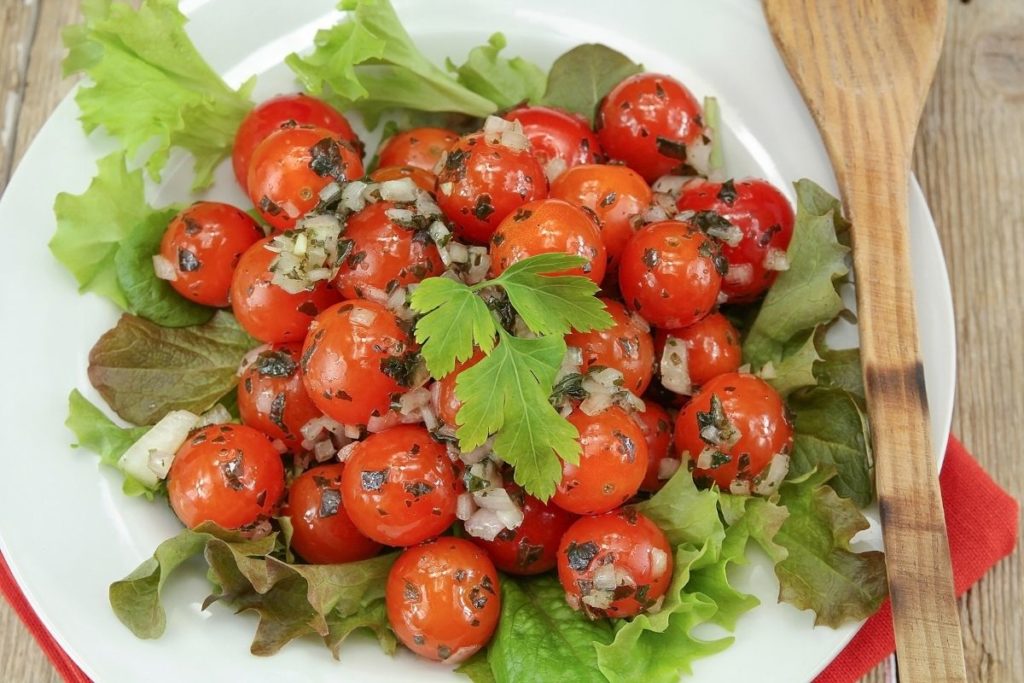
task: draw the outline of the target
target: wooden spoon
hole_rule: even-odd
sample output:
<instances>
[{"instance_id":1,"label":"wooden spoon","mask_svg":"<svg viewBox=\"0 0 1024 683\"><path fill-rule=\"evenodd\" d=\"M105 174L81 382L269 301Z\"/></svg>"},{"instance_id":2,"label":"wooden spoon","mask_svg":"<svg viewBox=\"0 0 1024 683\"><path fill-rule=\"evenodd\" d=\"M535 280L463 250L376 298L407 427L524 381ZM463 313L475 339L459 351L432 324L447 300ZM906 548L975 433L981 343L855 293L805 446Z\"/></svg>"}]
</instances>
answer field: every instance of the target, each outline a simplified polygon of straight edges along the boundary
<instances>
[{"instance_id":1,"label":"wooden spoon","mask_svg":"<svg viewBox=\"0 0 1024 683\"><path fill-rule=\"evenodd\" d=\"M905 682L966 681L961 636L945 526L931 439L912 285L908 238L908 187L911 155L916 130L939 57L945 26L946 0L762 0L773 37L820 130L833 165L852 227L861 352L872 438L900 677Z\"/></svg>"}]
</instances>

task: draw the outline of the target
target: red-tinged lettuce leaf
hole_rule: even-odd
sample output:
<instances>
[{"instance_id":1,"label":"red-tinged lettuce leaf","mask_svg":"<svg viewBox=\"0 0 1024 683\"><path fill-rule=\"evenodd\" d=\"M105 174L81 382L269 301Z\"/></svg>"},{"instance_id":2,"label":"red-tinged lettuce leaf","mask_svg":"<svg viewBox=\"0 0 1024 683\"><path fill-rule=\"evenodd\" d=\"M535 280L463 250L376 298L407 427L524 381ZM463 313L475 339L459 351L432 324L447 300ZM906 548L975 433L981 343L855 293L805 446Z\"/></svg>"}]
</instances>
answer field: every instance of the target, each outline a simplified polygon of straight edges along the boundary
<instances>
[{"instance_id":1,"label":"red-tinged lettuce leaf","mask_svg":"<svg viewBox=\"0 0 1024 683\"><path fill-rule=\"evenodd\" d=\"M205 325L180 328L164 328L136 316L124 315L115 327L103 335L90 352L88 374L92 384L120 417L134 424L153 424L171 410L180 409L201 413L209 409L237 384L237 369L244 355L257 344L229 313L220 311Z\"/></svg>"},{"instance_id":2,"label":"red-tinged lettuce leaf","mask_svg":"<svg viewBox=\"0 0 1024 683\"><path fill-rule=\"evenodd\" d=\"M849 545L853 535L868 527L868 523L854 503L841 497L827 484L835 475L835 469L825 467L800 479L784 482L780 490L780 503L788 509L789 514L773 541L787 552L784 558L776 556L776 574L780 582L780 600L800 608L813 610L816 615L815 624L835 627L851 621L863 620L876 611L887 593L884 554L878 551L854 552Z\"/></svg>"}]
</instances>

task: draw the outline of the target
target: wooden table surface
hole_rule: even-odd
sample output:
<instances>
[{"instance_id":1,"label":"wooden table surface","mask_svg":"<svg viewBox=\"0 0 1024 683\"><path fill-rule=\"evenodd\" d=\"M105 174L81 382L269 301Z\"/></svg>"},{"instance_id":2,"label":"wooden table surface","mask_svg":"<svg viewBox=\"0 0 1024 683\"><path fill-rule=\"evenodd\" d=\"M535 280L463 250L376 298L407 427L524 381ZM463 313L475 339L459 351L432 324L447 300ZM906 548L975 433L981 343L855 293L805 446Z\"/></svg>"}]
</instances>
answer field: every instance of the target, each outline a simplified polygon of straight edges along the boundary
<instances>
[{"instance_id":1,"label":"wooden table surface","mask_svg":"<svg viewBox=\"0 0 1024 683\"><path fill-rule=\"evenodd\" d=\"M947 40L933 91L924 114L915 154L915 169L937 223L949 269L955 305L958 346L958 394L953 429L996 480L1020 500L1024 496L1024 318L1024 4L1021 0L967 0L951 2ZM62 27L77 20L79 0L0 0L0 192L42 123L71 86L60 77L61 48L59 34ZM992 569L960 602L969 677L973 681L1024 681L1024 554L1018 552ZM11 610L0 599L0 679L10 683L59 681L48 663ZM887 679L884 665L864 680L880 683Z\"/></svg>"}]
</instances>

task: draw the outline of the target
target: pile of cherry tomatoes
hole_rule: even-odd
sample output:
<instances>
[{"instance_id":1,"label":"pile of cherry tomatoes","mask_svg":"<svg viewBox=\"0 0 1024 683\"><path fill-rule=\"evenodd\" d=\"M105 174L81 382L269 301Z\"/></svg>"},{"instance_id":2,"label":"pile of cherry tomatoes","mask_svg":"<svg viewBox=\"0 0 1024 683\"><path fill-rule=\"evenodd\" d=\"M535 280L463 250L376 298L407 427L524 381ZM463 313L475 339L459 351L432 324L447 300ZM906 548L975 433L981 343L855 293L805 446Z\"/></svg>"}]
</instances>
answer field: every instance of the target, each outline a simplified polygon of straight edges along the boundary
<instances>
[{"instance_id":1,"label":"pile of cherry tomatoes","mask_svg":"<svg viewBox=\"0 0 1024 683\"><path fill-rule=\"evenodd\" d=\"M410 180L434 200L456 240L488 248L492 276L536 253L567 252L587 259L578 272L597 282L615 325L604 331L570 334L565 342L581 352L580 372L616 370L618 387L642 398L643 412L616 404L587 412L570 400L566 418L579 430L582 453L578 466L566 463L555 495L545 503L525 493L503 472L504 490L522 514L521 523L488 539L443 535L454 525L469 471L434 427L397 423L369 434L365 426L392 413L408 388L407 363L416 353L409 322L363 292L408 287L447 270L438 244L393 218L394 202L377 201L344 218L344 256L334 276L295 293L275 284L270 240L321 209L325 188L365 178L362 144L342 113L306 95L285 95L259 105L236 134L234 172L272 234L237 207L203 200L182 211L167 228L159 254L173 265L172 285L184 298L213 307L229 307L249 334L265 344L240 373L238 401L242 424L212 425L194 432L177 453L167 479L171 508L189 528L209 519L227 528L254 529L274 515L287 515L294 529L293 550L308 563L340 563L370 558L386 547L405 548L391 569L386 598L390 622L403 644L426 658L460 662L488 642L497 624L501 603L498 570L519 576L557 570L571 605L593 617L626 617L657 608L671 580L673 550L656 524L622 504L659 489L679 466L688 467L697 483L739 493L762 493L773 462L786 460L793 434L780 397L762 379L741 371L740 335L718 306L758 300L784 264L794 220L790 204L774 186L757 179L716 182L697 175L695 150L708 142L700 105L685 86L666 75L640 74L624 80L601 102L594 130L582 117L547 107L524 106L502 114L529 143L517 146L483 130L464 135L440 128L418 128L394 134L381 145L370 181ZM478 355L435 384L432 409L441 425L453 426L459 402L454 390L457 374L479 360ZM345 432L344 457L304 458L318 425Z\"/></svg>"}]
</instances>

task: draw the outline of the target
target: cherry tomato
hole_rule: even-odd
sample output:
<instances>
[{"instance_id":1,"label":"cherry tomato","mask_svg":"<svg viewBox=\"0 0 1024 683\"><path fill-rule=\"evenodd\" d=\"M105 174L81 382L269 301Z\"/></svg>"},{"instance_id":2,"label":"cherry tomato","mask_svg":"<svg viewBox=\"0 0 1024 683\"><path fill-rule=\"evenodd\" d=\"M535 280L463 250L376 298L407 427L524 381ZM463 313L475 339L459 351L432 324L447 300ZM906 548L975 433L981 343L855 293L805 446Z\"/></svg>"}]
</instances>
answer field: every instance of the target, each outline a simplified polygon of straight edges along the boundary
<instances>
[{"instance_id":1,"label":"cherry tomato","mask_svg":"<svg viewBox=\"0 0 1024 683\"><path fill-rule=\"evenodd\" d=\"M599 140L584 117L559 109L542 106L523 106L504 113L503 118L510 121L518 120L530 144L532 152L542 166L547 166L550 161L557 159L562 161L567 168L582 164L594 164L602 158L602 152Z\"/></svg>"},{"instance_id":2,"label":"cherry tomato","mask_svg":"<svg viewBox=\"0 0 1024 683\"><path fill-rule=\"evenodd\" d=\"M300 363L306 388L314 402L324 414L344 424L365 426L371 417L382 417L389 411L392 398L404 392L407 386L409 365L408 353L415 347L393 314L378 303L362 300L339 303L327 309L314 320L304 344L303 353Z\"/></svg>"},{"instance_id":3,"label":"cherry tomato","mask_svg":"<svg viewBox=\"0 0 1024 683\"><path fill-rule=\"evenodd\" d=\"M450 149L459 139L458 134L448 129L427 127L421 127L399 132L384 141L378 151L378 163L380 167L399 166L410 166L432 172L444 153Z\"/></svg>"},{"instance_id":4,"label":"cherry tomato","mask_svg":"<svg viewBox=\"0 0 1024 683\"><path fill-rule=\"evenodd\" d=\"M253 152L247 178L248 195L265 220L276 229L285 230L293 227L298 219L315 208L319 201L319 192L331 182L357 179L363 176L363 168L359 152L344 138L324 128L298 126L276 130L260 143Z\"/></svg>"},{"instance_id":5,"label":"cherry tomato","mask_svg":"<svg viewBox=\"0 0 1024 683\"><path fill-rule=\"evenodd\" d=\"M715 484L727 491L734 481L754 483L776 454L788 454L792 446L793 431L783 401L775 390L760 378L750 374L728 373L717 377L706 383L679 414L675 427L675 444L678 451L699 465L706 458L707 465L693 469L694 479L701 485Z\"/></svg>"},{"instance_id":6,"label":"cherry tomato","mask_svg":"<svg viewBox=\"0 0 1024 683\"><path fill-rule=\"evenodd\" d=\"M686 170L687 146L699 141L704 134L700 103L682 83L667 75L652 73L641 73L623 80L606 97L599 108L597 128L600 141L607 155L621 161L638 172L649 182L669 173L694 174Z\"/></svg>"},{"instance_id":7,"label":"cherry tomato","mask_svg":"<svg viewBox=\"0 0 1024 683\"><path fill-rule=\"evenodd\" d=\"M371 558L379 552L381 545L367 538L355 527L342 504L341 483L345 464L338 463L318 466L308 470L292 481L283 513L290 519L293 531L291 542L292 548L307 562L318 564L330 564L352 562Z\"/></svg>"},{"instance_id":8,"label":"cherry tomato","mask_svg":"<svg viewBox=\"0 0 1024 683\"><path fill-rule=\"evenodd\" d=\"M472 355L468 360L457 364L454 370L436 383L436 389L434 390L435 410L440 421L447 425L453 426L457 425L456 417L461 405L456 393L456 386L458 375L465 370L473 366L486 356L477 347Z\"/></svg>"},{"instance_id":9,"label":"cherry tomato","mask_svg":"<svg viewBox=\"0 0 1024 683\"><path fill-rule=\"evenodd\" d=\"M648 468L641 486L641 490L655 492L661 489L669 477L661 477L662 461L666 458L675 458L672 446L673 428L672 419L666 410L657 403L648 399L644 399L646 410L642 412L636 412L631 415L643 432L648 449Z\"/></svg>"},{"instance_id":10,"label":"cherry tomato","mask_svg":"<svg viewBox=\"0 0 1024 683\"><path fill-rule=\"evenodd\" d=\"M168 496L173 511L187 527L193 528L205 521L211 521L226 529L235 529L252 525L269 517L280 501L285 487L284 468L279 454L267 436L248 426L223 424L207 426L193 433L178 450L168 474Z\"/></svg>"},{"instance_id":11,"label":"cherry tomato","mask_svg":"<svg viewBox=\"0 0 1024 683\"><path fill-rule=\"evenodd\" d=\"M230 294L231 306L238 321L249 334L262 341L270 343L280 343L303 340L311 322L316 315L340 299L338 293L324 282L317 283L312 291L292 294L271 282L273 277L270 267L277 254L265 248L270 239L263 239L253 245L242 255L232 279Z\"/></svg>"},{"instance_id":12,"label":"cherry tomato","mask_svg":"<svg viewBox=\"0 0 1024 683\"><path fill-rule=\"evenodd\" d=\"M524 515L522 523L515 530L505 529L491 541L471 536L471 540L484 549L499 570L516 575L533 575L547 572L556 567L559 541L564 533L578 517L552 504L546 504L528 494L516 484L507 481L504 486L510 497L518 504Z\"/></svg>"},{"instance_id":13,"label":"cherry tomato","mask_svg":"<svg viewBox=\"0 0 1024 683\"><path fill-rule=\"evenodd\" d=\"M444 266L434 242L427 236L398 224L387 214L397 206L390 202L381 201L367 206L348 218L343 238L351 241L351 248L334 281L335 286L346 299L368 297L372 291L385 296L398 287L407 285L444 272Z\"/></svg>"},{"instance_id":14,"label":"cherry tomato","mask_svg":"<svg viewBox=\"0 0 1024 683\"><path fill-rule=\"evenodd\" d=\"M647 210L652 200L652 191L640 175L625 166L609 165L581 165L569 169L553 182L550 195L589 209L597 216L601 231L601 236L608 254L609 272L617 269L622 250L635 232L633 218Z\"/></svg>"},{"instance_id":15,"label":"cherry tomato","mask_svg":"<svg viewBox=\"0 0 1024 683\"><path fill-rule=\"evenodd\" d=\"M561 273L586 276L600 286L606 270L607 255L599 230L593 218L583 210L563 200L551 199L541 199L522 205L500 223L491 238L492 274L496 276L513 264L532 256L547 253L566 253L587 258L587 264Z\"/></svg>"},{"instance_id":16,"label":"cherry tomato","mask_svg":"<svg viewBox=\"0 0 1024 683\"><path fill-rule=\"evenodd\" d=\"M565 337L566 345L581 348L583 361L581 371L585 372L594 365L619 370L623 375L624 387L639 396L646 390L652 378L654 363L654 348L652 338L646 324L630 315L621 303L607 298L600 298L613 320L613 325L605 330L584 333L574 332Z\"/></svg>"},{"instance_id":17,"label":"cherry tomato","mask_svg":"<svg viewBox=\"0 0 1024 683\"><path fill-rule=\"evenodd\" d=\"M667 338L673 337L686 346L686 362L690 381L695 386L700 386L718 375L736 371L742 363L742 350L739 333L726 317L719 313L713 313L680 330L658 330L655 339L656 358L660 360Z\"/></svg>"},{"instance_id":18,"label":"cherry tomato","mask_svg":"<svg viewBox=\"0 0 1024 683\"><path fill-rule=\"evenodd\" d=\"M584 517L575 522L563 536L558 553L558 575L570 605L593 619L603 617L621 618L633 616L654 607L665 594L671 582L674 564L671 547L664 533L648 518L634 510L626 508L598 516Z\"/></svg>"},{"instance_id":19,"label":"cherry tomato","mask_svg":"<svg viewBox=\"0 0 1024 683\"><path fill-rule=\"evenodd\" d=\"M310 398L302 382L299 364L302 345L298 343L274 345L259 354L255 360L242 372L238 388L238 406L243 423L261 431L273 439L279 439L291 450L298 449L302 441L301 428L311 420L321 416L321 412Z\"/></svg>"},{"instance_id":20,"label":"cherry tomato","mask_svg":"<svg viewBox=\"0 0 1024 683\"><path fill-rule=\"evenodd\" d=\"M295 93L275 97L256 106L243 120L235 136L232 159L235 176L242 188L246 190L249 164L255 149L265 138L280 128L298 125L315 126L333 132L350 143L362 157L363 145L345 117L325 102L302 93Z\"/></svg>"},{"instance_id":21,"label":"cherry tomato","mask_svg":"<svg viewBox=\"0 0 1024 683\"><path fill-rule=\"evenodd\" d=\"M227 307L231 279L242 253L263 237L263 232L250 216L236 207L219 202L199 201L183 210L172 219L161 241L160 255L174 267L174 278L168 282L179 294L197 303L214 307Z\"/></svg>"},{"instance_id":22,"label":"cherry tomato","mask_svg":"<svg viewBox=\"0 0 1024 683\"><path fill-rule=\"evenodd\" d=\"M693 180L685 185L677 203L679 210L699 212L692 220L699 225L701 221L711 224L718 223L723 219L742 231L742 238L736 246L723 245L722 252L729 264L729 272L723 283L722 289L731 302L749 302L755 300L769 288L776 278L778 266L772 261L785 253L791 240L795 219L793 209L784 195L767 181L758 178L720 183L704 180Z\"/></svg>"},{"instance_id":23,"label":"cherry tomato","mask_svg":"<svg viewBox=\"0 0 1024 683\"><path fill-rule=\"evenodd\" d=\"M656 327L669 328L682 328L695 322L708 314L716 304L725 265L716 242L688 224L676 221L663 221L647 225L630 240L623 252L619 275L619 287L626 305Z\"/></svg>"},{"instance_id":24,"label":"cherry tomato","mask_svg":"<svg viewBox=\"0 0 1024 683\"><path fill-rule=\"evenodd\" d=\"M433 193L435 189L436 177L432 172L413 166L395 166L381 167L370 174L370 179L377 183L392 180L397 180L406 178L410 178L417 186L425 191Z\"/></svg>"},{"instance_id":25,"label":"cherry tomato","mask_svg":"<svg viewBox=\"0 0 1024 683\"><path fill-rule=\"evenodd\" d=\"M375 541L392 546L411 546L441 534L455 521L456 498L463 489L445 447L434 440L426 429L419 425L400 425L367 437L354 448L348 458L342 480L342 494L345 507L352 521L361 532Z\"/></svg>"},{"instance_id":26,"label":"cherry tomato","mask_svg":"<svg viewBox=\"0 0 1024 683\"><path fill-rule=\"evenodd\" d=\"M603 513L618 507L636 494L647 470L648 458L646 440L641 429L623 409L613 406L591 417L576 407L566 419L579 431L582 450L578 466L563 460L562 477L550 502L570 512L590 515Z\"/></svg>"},{"instance_id":27,"label":"cherry tomato","mask_svg":"<svg viewBox=\"0 0 1024 683\"><path fill-rule=\"evenodd\" d=\"M486 244L497 227L508 215L527 202L546 197L548 193L548 183L542 167L529 150L518 150L487 140L482 132L461 137L450 150L438 175L437 194L438 205L454 225L456 237L477 244Z\"/></svg>"},{"instance_id":28,"label":"cherry tomato","mask_svg":"<svg viewBox=\"0 0 1024 683\"><path fill-rule=\"evenodd\" d=\"M399 640L416 654L431 660L458 663L467 659L489 642L497 625L501 609L501 600L497 572L485 553L470 542L459 538L445 537L417 547L406 549L391 568L386 586L386 604L389 622Z\"/></svg>"}]
</instances>

